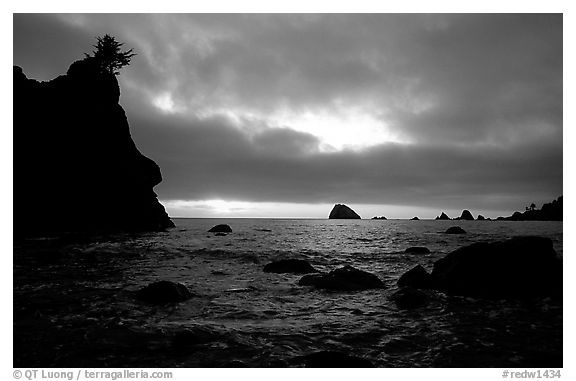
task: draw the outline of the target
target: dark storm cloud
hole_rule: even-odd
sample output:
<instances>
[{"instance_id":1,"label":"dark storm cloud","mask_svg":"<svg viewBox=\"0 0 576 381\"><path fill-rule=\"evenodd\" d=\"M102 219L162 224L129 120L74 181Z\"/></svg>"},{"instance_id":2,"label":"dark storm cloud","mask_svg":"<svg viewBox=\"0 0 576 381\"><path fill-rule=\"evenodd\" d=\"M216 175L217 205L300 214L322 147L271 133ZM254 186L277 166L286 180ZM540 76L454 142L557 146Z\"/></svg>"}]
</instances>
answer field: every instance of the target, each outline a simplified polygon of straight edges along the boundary
<instances>
[{"instance_id":1,"label":"dark storm cloud","mask_svg":"<svg viewBox=\"0 0 576 381\"><path fill-rule=\"evenodd\" d=\"M141 149L157 161L163 170L164 182L157 187L164 199L226 199L250 201L283 201L309 203L330 203L345 200L350 203L393 204L460 208L464 206L478 210L490 208L504 208L520 199L545 200L561 188L562 168L557 165L562 159L562 153L549 143L525 145L514 149L495 147L458 147L388 144L357 152L318 153L315 149L318 143L313 136L288 130L269 129L250 137L224 118L186 120L174 117L152 118L141 113L142 118L131 118L131 123L138 126L133 137L141 143ZM271 148L262 142L271 142ZM166 131L159 135L158 129Z\"/></svg>"},{"instance_id":2,"label":"dark storm cloud","mask_svg":"<svg viewBox=\"0 0 576 381\"><path fill-rule=\"evenodd\" d=\"M90 49L94 35L113 34L138 52L131 66L121 72L122 103L128 112L134 138L142 151L160 164L165 180L157 189L162 199L199 199L216 198L260 201L345 202L504 208L513 200L546 201L562 193L562 15L332 15L15 15L14 20L14 62L37 74L65 72L68 63ZM293 130L279 115L322 111L335 114L351 108L382 122L406 144L381 144L360 150L320 151L324 136ZM165 113L151 105L164 95L176 114Z\"/></svg>"}]
</instances>

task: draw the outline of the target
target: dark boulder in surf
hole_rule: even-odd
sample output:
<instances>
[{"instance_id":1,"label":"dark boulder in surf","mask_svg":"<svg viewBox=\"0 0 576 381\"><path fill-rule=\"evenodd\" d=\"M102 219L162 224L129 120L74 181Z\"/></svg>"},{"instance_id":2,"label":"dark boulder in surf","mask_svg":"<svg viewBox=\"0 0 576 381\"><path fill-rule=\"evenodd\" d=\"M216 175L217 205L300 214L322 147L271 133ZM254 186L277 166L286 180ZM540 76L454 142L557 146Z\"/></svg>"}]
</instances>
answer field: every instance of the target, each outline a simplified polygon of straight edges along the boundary
<instances>
[{"instance_id":1,"label":"dark boulder in surf","mask_svg":"<svg viewBox=\"0 0 576 381\"><path fill-rule=\"evenodd\" d=\"M369 360L362 358L348 355L342 352L330 351L321 351L304 356L305 367L310 368L373 368L374 366Z\"/></svg>"},{"instance_id":2,"label":"dark boulder in surf","mask_svg":"<svg viewBox=\"0 0 576 381\"><path fill-rule=\"evenodd\" d=\"M314 268L311 264L304 260L298 259L285 259L277 261L265 265L263 271L270 273L290 273L299 274L318 273L319 271Z\"/></svg>"},{"instance_id":3,"label":"dark boulder in surf","mask_svg":"<svg viewBox=\"0 0 576 381\"><path fill-rule=\"evenodd\" d=\"M219 233L231 233L232 231L231 227L229 225L225 224L221 224L217 225L208 230L208 232Z\"/></svg>"},{"instance_id":4,"label":"dark boulder in surf","mask_svg":"<svg viewBox=\"0 0 576 381\"><path fill-rule=\"evenodd\" d=\"M431 275L420 265L418 265L413 268L402 275L397 282L398 286L403 287L428 288L431 287Z\"/></svg>"},{"instance_id":5,"label":"dark boulder in surf","mask_svg":"<svg viewBox=\"0 0 576 381\"><path fill-rule=\"evenodd\" d=\"M336 204L333 208L331 212L330 211L329 219L361 219L361 217L355 212L352 209L345 205L341 204Z\"/></svg>"},{"instance_id":6,"label":"dark boulder in surf","mask_svg":"<svg viewBox=\"0 0 576 381\"><path fill-rule=\"evenodd\" d=\"M137 299L154 304L159 304L176 303L184 301L191 298L193 295L187 288L187 287L179 283L175 283L170 281L159 281L150 284L138 291L136 294Z\"/></svg>"},{"instance_id":7,"label":"dark boulder in surf","mask_svg":"<svg viewBox=\"0 0 576 381\"><path fill-rule=\"evenodd\" d=\"M322 289L341 291L357 291L369 289L381 288L385 287L383 283L376 275L360 270L348 265L334 270L333 270L328 273L312 274L306 275L299 280L299 285L312 286Z\"/></svg>"},{"instance_id":8,"label":"dark boulder in surf","mask_svg":"<svg viewBox=\"0 0 576 381\"><path fill-rule=\"evenodd\" d=\"M430 250L426 247L419 247L415 246L417 247L410 247L406 249L404 253L411 254L426 254L430 253Z\"/></svg>"},{"instance_id":9,"label":"dark boulder in surf","mask_svg":"<svg viewBox=\"0 0 576 381\"><path fill-rule=\"evenodd\" d=\"M554 250L552 241L547 237L517 237L502 242L486 243L477 243L457 249L434 263L434 267L431 276L434 288L447 293L456 295L503 298L512 297L551 296L562 297L562 261Z\"/></svg>"},{"instance_id":10,"label":"dark boulder in surf","mask_svg":"<svg viewBox=\"0 0 576 381\"><path fill-rule=\"evenodd\" d=\"M399 290L392 294L391 298L396 304L399 308L404 309L412 309L420 307L426 305L428 302L428 296L424 292L414 288L406 287Z\"/></svg>"},{"instance_id":11,"label":"dark boulder in surf","mask_svg":"<svg viewBox=\"0 0 576 381\"><path fill-rule=\"evenodd\" d=\"M477 218L478 221L483 221L487 219L482 215L478 215Z\"/></svg>"},{"instance_id":12,"label":"dark boulder in surf","mask_svg":"<svg viewBox=\"0 0 576 381\"><path fill-rule=\"evenodd\" d=\"M449 228L445 231L445 234L466 234L466 231L460 227L458 226L454 226Z\"/></svg>"}]
</instances>

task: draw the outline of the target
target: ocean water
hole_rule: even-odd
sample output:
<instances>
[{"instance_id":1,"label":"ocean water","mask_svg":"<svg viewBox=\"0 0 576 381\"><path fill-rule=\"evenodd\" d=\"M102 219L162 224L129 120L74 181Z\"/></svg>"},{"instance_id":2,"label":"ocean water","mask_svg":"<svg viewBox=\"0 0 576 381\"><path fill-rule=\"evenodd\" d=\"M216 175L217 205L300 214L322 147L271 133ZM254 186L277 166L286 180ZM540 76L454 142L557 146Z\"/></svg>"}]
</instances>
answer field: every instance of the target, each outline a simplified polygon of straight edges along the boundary
<instances>
[{"instance_id":1,"label":"ocean water","mask_svg":"<svg viewBox=\"0 0 576 381\"><path fill-rule=\"evenodd\" d=\"M562 222L350 220L213 219L174 219L176 227L166 232L87 237L64 234L15 242L14 251L14 367L58 366L201 367L243 366L254 367L303 367L303 356L319 351L337 351L365 358L380 367L562 367L562 303L546 298L519 301L487 300L450 296L431 291L429 305L413 310L401 310L389 298L397 289L396 282L403 273L419 263L430 271L434 261L457 248L476 242L501 240L520 235L537 235L551 238L558 253L562 255ZM328 292L297 285L300 275L263 273L263 266L271 261L285 258L304 258L320 271L328 271L346 264L376 274L386 285L386 289L357 292ZM168 280L185 284L196 296L177 305L154 306L135 300L134 292L157 280ZM228 223L234 232L225 236L216 236L206 230L219 223ZM409 246L427 246L432 252L425 255L403 254ZM442 233L452 225L462 226L469 234L447 235Z\"/></svg>"}]
</instances>

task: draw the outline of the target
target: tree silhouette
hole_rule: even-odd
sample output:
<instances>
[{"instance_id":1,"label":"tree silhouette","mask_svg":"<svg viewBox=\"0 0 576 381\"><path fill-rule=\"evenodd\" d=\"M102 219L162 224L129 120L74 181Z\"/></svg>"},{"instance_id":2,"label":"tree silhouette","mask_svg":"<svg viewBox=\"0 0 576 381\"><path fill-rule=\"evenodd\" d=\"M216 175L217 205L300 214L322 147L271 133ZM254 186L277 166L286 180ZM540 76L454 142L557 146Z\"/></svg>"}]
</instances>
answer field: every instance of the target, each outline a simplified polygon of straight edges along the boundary
<instances>
[{"instance_id":1,"label":"tree silhouette","mask_svg":"<svg viewBox=\"0 0 576 381\"><path fill-rule=\"evenodd\" d=\"M132 57L137 54L132 53L133 49L125 51L121 51L121 47L124 43L120 43L112 36L107 34L103 37L97 37L97 44L93 47L97 49L92 52L93 56L89 54L84 54L88 57L92 57L97 60L102 71L106 73L117 75L119 74L119 70L123 67L129 65Z\"/></svg>"}]
</instances>

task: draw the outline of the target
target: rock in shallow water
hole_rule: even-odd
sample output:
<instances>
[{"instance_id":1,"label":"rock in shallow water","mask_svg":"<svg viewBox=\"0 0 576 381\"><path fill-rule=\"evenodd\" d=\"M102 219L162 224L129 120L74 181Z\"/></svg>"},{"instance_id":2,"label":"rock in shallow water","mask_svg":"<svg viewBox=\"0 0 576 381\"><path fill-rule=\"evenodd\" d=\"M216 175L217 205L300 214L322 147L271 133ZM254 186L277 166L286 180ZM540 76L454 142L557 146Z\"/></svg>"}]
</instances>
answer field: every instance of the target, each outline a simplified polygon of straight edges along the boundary
<instances>
[{"instance_id":1,"label":"rock in shallow water","mask_svg":"<svg viewBox=\"0 0 576 381\"><path fill-rule=\"evenodd\" d=\"M412 309L420 307L426 305L428 302L428 296L423 292L419 290L414 288L407 287L399 290L393 294L392 294L391 298L396 304L399 308L404 309Z\"/></svg>"},{"instance_id":2,"label":"rock in shallow water","mask_svg":"<svg viewBox=\"0 0 576 381\"><path fill-rule=\"evenodd\" d=\"M476 243L456 250L435 262L431 276L435 288L451 294L470 296L501 297L562 296L562 261L557 255L549 238L537 237L517 237L502 242L486 243Z\"/></svg>"},{"instance_id":3,"label":"rock in shallow water","mask_svg":"<svg viewBox=\"0 0 576 381\"><path fill-rule=\"evenodd\" d=\"M369 360L362 358L348 355L340 352L332 351L321 351L323 352L318 352L305 356L305 366L308 368L373 368L374 366Z\"/></svg>"},{"instance_id":4,"label":"rock in shallow water","mask_svg":"<svg viewBox=\"0 0 576 381\"><path fill-rule=\"evenodd\" d=\"M477 243L457 249L435 262L432 273L428 274L424 268L419 265L402 275L397 284L402 287L408 286L418 288L433 288L454 295L496 298L510 298L543 296L562 297L562 262L553 248L553 243L549 238L537 237L516 237L502 242L486 243Z\"/></svg>"},{"instance_id":5,"label":"rock in shallow water","mask_svg":"<svg viewBox=\"0 0 576 381\"><path fill-rule=\"evenodd\" d=\"M277 273L291 273L300 274L316 273L320 272L311 265L307 261L299 259L286 259L273 262L266 265L263 270L264 272Z\"/></svg>"},{"instance_id":6,"label":"rock in shallow water","mask_svg":"<svg viewBox=\"0 0 576 381\"><path fill-rule=\"evenodd\" d=\"M430 250L426 247L410 247L405 250L405 253L410 254L426 254L430 253Z\"/></svg>"},{"instance_id":7,"label":"rock in shallow water","mask_svg":"<svg viewBox=\"0 0 576 381\"><path fill-rule=\"evenodd\" d=\"M356 291L370 289L381 288L385 287L382 281L375 275L355 268L349 265L333 270L329 273L325 273L306 275L299 280L299 285L307 285L322 289L342 291Z\"/></svg>"},{"instance_id":8,"label":"rock in shallow water","mask_svg":"<svg viewBox=\"0 0 576 381\"><path fill-rule=\"evenodd\" d=\"M221 224L217 225L208 230L208 232L219 233L231 233L232 231L231 227L229 225L225 224Z\"/></svg>"},{"instance_id":9,"label":"rock in shallow water","mask_svg":"<svg viewBox=\"0 0 576 381\"><path fill-rule=\"evenodd\" d=\"M159 281L150 284L137 292L136 297L143 301L154 304L162 304L182 302L192 297L192 293L182 284L169 281Z\"/></svg>"},{"instance_id":10,"label":"rock in shallow water","mask_svg":"<svg viewBox=\"0 0 576 381\"><path fill-rule=\"evenodd\" d=\"M445 234L466 234L466 231L460 227L458 226L454 226L449 228L445 231Z\"/></svg>"},{"instance_id":11,"label":"rock in shallow water","mask_svg":"<svg viewBox=\"0 0 576 381\"><path fill-rule=\"evenodd\" d=\"M398 286L403 287L428 288L431 286L431 275L420 265L418 265L413 268L401 276L398 281Z\"/></svg>"}]
</instances>

